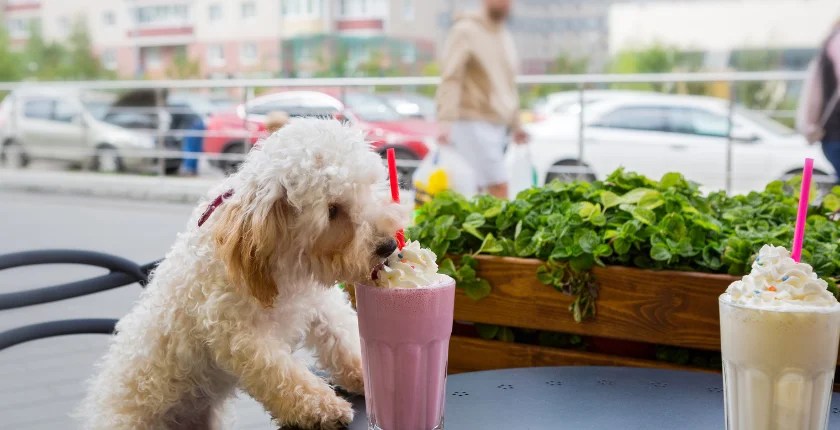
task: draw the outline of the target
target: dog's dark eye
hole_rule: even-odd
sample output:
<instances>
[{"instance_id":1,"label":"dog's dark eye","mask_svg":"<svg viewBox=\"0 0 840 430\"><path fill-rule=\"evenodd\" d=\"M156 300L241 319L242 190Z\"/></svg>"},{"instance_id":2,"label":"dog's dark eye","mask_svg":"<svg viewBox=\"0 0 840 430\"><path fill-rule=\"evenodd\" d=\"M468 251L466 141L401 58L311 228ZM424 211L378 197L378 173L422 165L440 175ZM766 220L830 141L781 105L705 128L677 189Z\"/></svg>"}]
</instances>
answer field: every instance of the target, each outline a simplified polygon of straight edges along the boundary
<instances>
[{"instance_id":1,"label":"dog's dark eye","mask_svg":"<svg viewBox=\"0 0 840 430\"><path fill-rule=\"evenodd\" d=\"M332 204L330 204L328 209L329 219L332 220L336 218L339 212L339 208L338 205Z\"/></svg>"}]
</instances>

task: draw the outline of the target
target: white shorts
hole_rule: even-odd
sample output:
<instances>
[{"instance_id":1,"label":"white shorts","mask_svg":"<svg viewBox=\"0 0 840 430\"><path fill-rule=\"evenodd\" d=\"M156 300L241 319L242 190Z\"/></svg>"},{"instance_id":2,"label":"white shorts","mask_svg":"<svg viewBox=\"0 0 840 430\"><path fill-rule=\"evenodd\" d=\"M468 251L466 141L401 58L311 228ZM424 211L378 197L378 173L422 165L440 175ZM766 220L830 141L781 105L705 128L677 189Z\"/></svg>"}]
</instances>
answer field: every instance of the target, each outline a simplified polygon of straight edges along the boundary
<instances>
[{"instance_id":1,"label":"white shorts","mask_svg":"<svg viewBox=\"0 0 840 430\"><path fill-rule=\"evenodd\" d=\"M506 126L487 122L470 120L471 121L456 121L451 124L450 135L450 141L453 147L471 166L475 173L478 187L485 189L489 186L507 183L508 179L504 161L504 154L508 141L508 131Z\"/></svg>"}]
</instances>

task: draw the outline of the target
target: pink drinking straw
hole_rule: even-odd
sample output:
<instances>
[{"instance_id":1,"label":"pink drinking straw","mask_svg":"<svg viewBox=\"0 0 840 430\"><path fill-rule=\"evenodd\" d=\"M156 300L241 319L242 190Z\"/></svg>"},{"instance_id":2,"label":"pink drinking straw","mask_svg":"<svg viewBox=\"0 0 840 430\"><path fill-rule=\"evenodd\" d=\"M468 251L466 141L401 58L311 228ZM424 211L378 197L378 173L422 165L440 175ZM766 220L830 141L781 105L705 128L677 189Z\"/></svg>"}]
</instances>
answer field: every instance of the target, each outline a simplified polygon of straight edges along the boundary
<instances>
[{"instance_id":1,"label":"pink drinking straw","mask_svg":"<svg viewBox=\"0 0 840 430\"><path fill-rule=\"evenodd\" d=\"M394 148L389 148L387 151L387 157L389 172L390 187L393 201L400 204L399 188L396 165L395 152ZM398 244L398 248L402 250L405 243L404 234L403 230L396 231L396 239Z\"/></svg>"},{"instance_id":2,"label":"pink drinking straw","mask_svg":"<svg viewBox=\"0 0 840 430\"><path fill-rule=\"evenodd\" d=\"M809 204L809 197L811 186L814 160L810 158L806 158L802 176L802 180L799 204L795 228L794 238L791 256L796 262L800 262L804 237L805 227L807 215L807 211Z\"/></svg>"}]
</instances>

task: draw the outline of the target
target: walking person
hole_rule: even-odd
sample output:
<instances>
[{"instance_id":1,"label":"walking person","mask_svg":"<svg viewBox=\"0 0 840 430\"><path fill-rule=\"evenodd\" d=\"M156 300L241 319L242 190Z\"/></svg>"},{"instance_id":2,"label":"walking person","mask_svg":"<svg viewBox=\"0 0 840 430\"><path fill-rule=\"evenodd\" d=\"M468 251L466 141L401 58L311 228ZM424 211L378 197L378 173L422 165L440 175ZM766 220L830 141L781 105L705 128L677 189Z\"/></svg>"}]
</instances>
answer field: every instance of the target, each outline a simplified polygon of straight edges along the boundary
<instances>
[{"instance_id":1,"label":"walking person","mask_svg":"<svg viewBox=\"0 0 840 430\"><path fill-rule=\"evenodd\" d=\"M510 14L511 0L484 0L482 10L456 18L443 49L441 63L441 83L437 92L437 116L440 126L438 140L441 145L449 145L469 162L475 173L478 186L492 195L501 198L508 198L507 184L508 180L504 164L504 151L511 137L516 144L527 144L528 136L520 127L518 90L515 80L517 73L517 57L513 40L504 23Z\"/></svg>"},{"instance_id":2,"label":"walking person","mask_svg":"<svg viewBox=\"0 0 840 430\"><path fill-rule=\"evenodd\" d=\"M803 90L803 94L798 107L797 118L797 129L808 139L809 143L821 142L823 153L835 169L836 181L840 186L840 85L840 23L839 19L825 41L817 58L810 67Z\"/></svg>"}]
</instances>

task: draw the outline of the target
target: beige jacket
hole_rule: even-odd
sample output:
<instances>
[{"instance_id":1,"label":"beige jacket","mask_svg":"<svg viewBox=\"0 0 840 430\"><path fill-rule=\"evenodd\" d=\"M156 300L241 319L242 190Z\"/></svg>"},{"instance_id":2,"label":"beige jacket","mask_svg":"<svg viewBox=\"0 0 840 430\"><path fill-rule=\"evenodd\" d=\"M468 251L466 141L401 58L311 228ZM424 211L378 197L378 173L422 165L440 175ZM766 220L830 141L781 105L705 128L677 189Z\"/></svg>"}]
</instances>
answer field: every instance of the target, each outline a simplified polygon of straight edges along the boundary
<instances>
[{"instance_id":1,"label":"beige jacket","mask_svg":"<svg viewBox=\"0 0 840 430\"><path fill-rule=\"evenodd\" d=\"M458 120L481 120L497 124L507 125L516 130L519 126L519 96L515 80L517 73L517 59L513 39L504 25L493 21L484 13L476 13L457 18L451 30L442 53L441 66L441 75L442 81L437 92L437 119L443 123Z\"/></svg>"}]
</instances>

